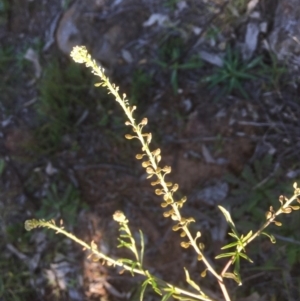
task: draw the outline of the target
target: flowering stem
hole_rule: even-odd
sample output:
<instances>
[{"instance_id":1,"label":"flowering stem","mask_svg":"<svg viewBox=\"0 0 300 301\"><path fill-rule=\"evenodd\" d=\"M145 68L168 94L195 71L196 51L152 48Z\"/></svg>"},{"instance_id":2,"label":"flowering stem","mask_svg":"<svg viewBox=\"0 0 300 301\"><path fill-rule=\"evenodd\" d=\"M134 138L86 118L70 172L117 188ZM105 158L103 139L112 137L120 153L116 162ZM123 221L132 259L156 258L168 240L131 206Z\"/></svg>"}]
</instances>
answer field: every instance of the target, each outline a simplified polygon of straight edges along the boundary
<instances>
[{"instance_id":1,"label":"flowering stem","mask_svg":"<svg viewBox=\"0 0 300 301\"><path fill-rule=\"evenodd\" d=\"M98 66L95 60L92 59L85 47L76 46L71 53L71 56L75 62L81 63L85 63L86 66L92 68L92 73L100 77L102 82L96 85L99 86L106 86L110 93L114 95L115 99L120 105L124 111L129 121L127 124L131 125L136 136L130 136L129 139L136 138L141 142L142 148L149 160L149 164L152 168L153 174L157 176L159 184L162 186L162 193L169 201L168 205L172 207L173 212L172 215L172 219L177 221L182 224L181 228L185 234L189 239L190 243L198 255L200 255L203 262L207 268L217 279L226 301L230 301L228 293L223 281L223 277L217 273L206 258L201 250L196 243L196 239L191 234L186 224L173 197L173 190L169 188L164 178L165 174L164 175L158 165L158 161L154 154L150 151L149 146L151 139L151 133L147 134L143 134L141 130L143 126L137 124L134 119L132 113L135 109L135 107L129 107L125 93L122 98L118 92L119 88L112 84L106 76L102 67Z\"/></svg>"}]
</instances>

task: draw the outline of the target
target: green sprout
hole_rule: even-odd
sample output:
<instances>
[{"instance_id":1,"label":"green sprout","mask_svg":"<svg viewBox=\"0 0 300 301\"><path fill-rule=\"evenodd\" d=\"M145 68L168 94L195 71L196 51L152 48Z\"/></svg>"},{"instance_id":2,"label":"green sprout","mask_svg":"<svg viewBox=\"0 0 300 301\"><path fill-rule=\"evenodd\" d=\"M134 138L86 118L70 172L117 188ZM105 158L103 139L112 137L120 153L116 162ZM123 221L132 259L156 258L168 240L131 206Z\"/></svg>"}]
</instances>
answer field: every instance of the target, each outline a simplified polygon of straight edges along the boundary
<instances>
[{"instance_id":1,"label":"green sprout","mask_svg":"<svg viewBox=\"0 0 300 301\"><path fill-rule=\"evenodd\" d=\"M179 72L183 70L187 70L196 69L202 66L203 63L198 56L191 57L184 61L183 56L184 49L183 48L183 42L181 38L177 36L170 36L164 43L160 51L160 58L156 62L163 70L167 71L170 75L170 81L174 94L178 94L178 82Z\"/></svg>"},{"instance_id":2,"label":"green sprout","mask_svg":"<svg viewBox=\"0 0 300 301\"><path fill-rule=\"evenodd\" d=\"M250 80L254 80L258 78L253 72L254 68L262 64L262 60L260 56L248 62L242 62L241 58L237 53L232 51L231 48L228 48L225 56L223 62L223 66L218 68L214 74L206 77L202 82L208 83L208 87L209 89L213 88L217 86L221 86L222 90L221 95L227 95L233 93L239 93L248 100L250 95L245 91L244 84Z\"/></svg>"}]
</instances>

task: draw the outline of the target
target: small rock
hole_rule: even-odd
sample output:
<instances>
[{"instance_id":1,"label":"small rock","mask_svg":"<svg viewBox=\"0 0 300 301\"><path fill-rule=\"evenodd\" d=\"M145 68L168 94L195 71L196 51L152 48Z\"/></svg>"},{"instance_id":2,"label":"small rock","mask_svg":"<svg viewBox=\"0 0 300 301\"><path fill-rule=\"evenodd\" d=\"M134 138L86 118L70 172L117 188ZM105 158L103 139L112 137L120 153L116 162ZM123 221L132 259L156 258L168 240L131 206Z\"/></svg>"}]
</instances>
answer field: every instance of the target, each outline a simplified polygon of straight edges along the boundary
<instances>
[{"instance_id":1,"label":"small rock","mask_svg":"<svg viewBox=\"0 0 300 301\"><path fill-rule=\"evenodd\" d=\"M229 187L227 183L225 182L218 182L217 184L207 187L201 190L196 192L192 198L194 202L200 201L206 204L211 206L215 206L217 204L222 202L227 196L229 191Z\"/></svg>"}]
</instances>

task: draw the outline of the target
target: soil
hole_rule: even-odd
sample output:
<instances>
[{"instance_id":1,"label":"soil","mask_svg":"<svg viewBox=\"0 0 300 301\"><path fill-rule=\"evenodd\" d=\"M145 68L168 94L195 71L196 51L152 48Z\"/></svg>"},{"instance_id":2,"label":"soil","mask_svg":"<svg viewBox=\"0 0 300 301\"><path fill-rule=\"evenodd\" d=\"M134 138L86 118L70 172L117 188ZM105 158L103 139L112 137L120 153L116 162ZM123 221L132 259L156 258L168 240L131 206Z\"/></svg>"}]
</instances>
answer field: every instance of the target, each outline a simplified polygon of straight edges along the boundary
<instances>
[{"instance_id":1,"label":"soil","mask_svg":"<svg viewBox=\"0 0 300 301\"><path fill-rule=\"evenodd\" d=\"M189 200L183 210L184 215L194 217L196 221L191 227L192 231L201 231L206 254L211 260L220 253L220 247L228 243L227 226L216 205L230 206L233 210L244 202L231 203L231 194L237 187L225 179L229 173L242 180L243 168L261 161L267 155L272 157L272 171L280 167L282 178L275 178L275 172L269 171L261 181L281 181L290 185L299 178L300 114L298 70L298 47L289 41L287 51L286 37L282 39L282 32L287 31L286 16L279 15L281 6L286 7L285 14L289 14L289 1L248 1L248 5L223 1L161 1L111 0L65 1L2 1L4 7L0 15L0 42L3 50L12 51L10 57L0 53L3 66L0 70L3 79L1 109L1 185L0 214L2 243L0 264L10 257L17 267L21 261L26 277L11 276L16 285L30 288L28 293L21 293L7 283L6 293L0 292L0 299L9 300L11 290L19 300L136 300L143 278L117 274L113 269L94 261L76 245L63 238L39 231L26 233L22 225L30 217L64 219L67 228L86 242L94 241L101 251L113 256L131 256L126 250L116 248L118 229L111 217L117 209L124 211L129 221L134 237L138 237L141 228L145 236L145 267L157 276L182 287L187 287L183 267L188 268L192 279L201 284L201 289L215 300L223 300L217 284L211 275L202 279L200 274L206 267L197 261L192 251L180 247L181 237L171 230L173 222L163 217L160 198L156 195L135 155L141 151L137 143L123 139L127 131L120 108L102 92L94 89L92 85L96 80L79 71L84 87L74 86L76 71L70 75L70 82L60 82L74 94L66 94L54 85L49 88L70 100L65 104L59 103L59 108L69 110L68 123L61 128L50 121L58 116L50 110L41 115L40 109L45 89L43 83L48 65L57 60L62 71L72 64L68 55L75 45L85 44L96 60L104 66L108 75L137 105L136 119L147 117L150 124L148 130L153 133L152 149L160 147L162 151L162 165L172 165L172 173L168 179L180 185L179 197L186 196ZM299 300L300 292L298 287L300 254L281 244L277 249L270 243L261 241L248 250L257 266L264 266L260 271L246 263L242 267L243 287L238 287L228 280L228 288L234 300ZM255 80L241 81L247 97L237 89L224 94L224 85L209 86L204 79L218 72L228 47L241 52L245 62L261 56L272 72L266 73L258 68ZM291 236L296 245L298 237L291 235L298 225L296 216L282 237ZM180 68L196 56L201 58L201 67ZM291 58L277 67L272 66L272 55L280 60ZM56 144L48 137L55 130L59 139ZM155 300L159 297L149 291L144 299ZM221 271L224 261L217 261L216 269ZM9 275L11 267L5 266L3 275ZM173 74L176 68L177 74L175 91ZM293 28L291 34L298 38L297 28ZM248 220L248 211L240 219ZM178 49L180 56L174 56L174 49ZM270 204L260 204L267 211ZM278 182L270 189L279 189ZM269 263L268 258L276 259L275 263ZM295 20L297 12L290 12ZM248 190L240 198L247 198ZM248 38L252 27L252 39Z\"/></svg>"}]
</instances>

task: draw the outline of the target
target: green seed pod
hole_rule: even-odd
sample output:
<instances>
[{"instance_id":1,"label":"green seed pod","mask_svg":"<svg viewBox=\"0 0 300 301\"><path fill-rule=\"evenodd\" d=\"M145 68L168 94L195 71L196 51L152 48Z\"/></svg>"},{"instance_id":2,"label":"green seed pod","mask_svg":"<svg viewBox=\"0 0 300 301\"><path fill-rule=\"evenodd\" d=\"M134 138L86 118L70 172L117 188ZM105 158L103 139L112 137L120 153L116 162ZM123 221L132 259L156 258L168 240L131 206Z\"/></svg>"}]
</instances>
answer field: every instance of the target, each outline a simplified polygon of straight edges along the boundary
<instances>
[{"instance_id":1,"label":"green seed pod","mask_svg":"<svg viewBox=\"0 0 300 301\"><path fill-rule=\"evenodd\" d=\"M292 212L292 208L291 207L287 207L287 208L282 209L282 212L286 214L288 214Z\"/></svg>"},{"instance_id":2,"label":"green seed pod","mask_svg":"<svg viewBox=\"0 0 300 301\"><path fill-rule=\"evenodd\" d=\"M171 190L171 191L176 192L178 190L179 186L179 185L175 183Z\"/></svg>"},{"instance_id":3,"label":"green seed pod","mask_svg":"<svg viewBox=\"0 0 300 301\"><path fill-rule=\"evenodd\" d=\"M150 174L154 174L155 173L152 167L147 167L146 170L147 173Z\"/></svg>"},{"instance_id":4,"label":"green seed pod","mask_svg":"<svg viewBox=\"0 0 300 301\"><path fill-rule=\"evenodd\" d=\"M155 192L156 195L160 195L164 194L164 191L161 189L156 189Z\"/></svg>"},{"instance_id":5,"label":"green seed pod","mask_svg":"<svg viewBox=\"0 0 300 301\"><path fill-rule=\"evenodd\" d=\"M206 277L207 271L207 269L205 269L201 274L202 279L203 278Z\"/></svg>"},{"instance_id":6,"label":"green seed pod","mask_svg":"<svg viewBox=\"0 0 300 301\"><path fill-rule=\"evenodd\" d=\"M150 132L147 136L147 144L150 144L152 139L152 135Z\"/></svg>"},{"instance_id":7,"label":"green seed pod","mask_svg":"<svg viewBox=\"0 0 300 301\"><path fill-rule=\"evenodd\" d=\"M199 243L199 248L202 252L204 250L205 246L203 243Z\"/></svg>"},{"instance_id":8,"label":"green seed pod","mask_svg":"<svg viewBox=\"0 0 300 301\"><path fill-rule=\"evenodd\" d=\"M149 161L145 161L143 162L142 163L142 167L145 168L149 166L150 164L151 166L151 162Z\"/></svg>"},{"instance_id":9,"label":"green seed pod","mask_svg":"<svg viewBox=\"0 0 300 301\"><path fill-rule=\"evenodd\" d=\"M269 211L265 213L266 219L270 219L272 217L272 213Z\"/></svg>"},{"instance_id":10,"label":"green seed pod","mask_svg":"<svg viewBox=\"0 0 300 301\"><path fill-rule=\"evenodd\" d=\"M186 248L188 248L190 246L190 242L182 242L180 243L181 247Z\"/></svg>"},{"instance_id":11,"label":"green seed pod","mask_svg":"<svg viewBox=\"0 0 300 301\"><path fill-rule=\"evenodd\" d=\"M129 134L127 134L126 133L125 138L129 140L136 138L136 136L133 136Z\"/></svg>"},{"instance_id":12,"label":"green seed pod","mask_svg":"<svg viewBox=\"0 0 300 301\"><path fill-rule=\"evenodd\" d=\"M143 118L141 122L140 121L140 125L144 126L147 125L148 121L148 119L147 118Z\"/></svg>"},{"instance_id":13,"label":"green seed pod","mask_svg":"<svg viewBox=\"0 0 300 301\"><path fill-rule=\"evenodd\" d=\"M300 208L300 206L289 206L294 210L299 210Z\"/></svg>"},{"instance_id":14,"label":"green seed pod","mask_svg":"<svg viewBox=\"0 0 300 301\"><path fill-rule=\"evenodd\" d=\"M161 151L159 148L153 151L152 152L153 155L156 156L160 155Z\"/></svg>"},{"instance_id":15,"label":"green seed pod","mask_svg":"<svg viewBox=\"0 0 300 301\"><path fill-rule=\"evenodd\" d=\"M167 174L171 173L171 167L169 166L165 166L162 170Z\"/></svg>"},{"instance_id":16,"label":"green seed pod","mask_svg":"<svg viewBox=\"0 0 300 301\"><path fill-rule=\"evenodd\" d=\"M176 226L175 224L172 228L173 231L179 231L177 230L181 229L181 227L178 223Z\"/></svg>"},{"instance_id":17,"label":"green seed pod","mask_svg":"<svg viewBox=\"0 0 300 301\"><path fill-rule=\"evenodd\" d=\"M160 184L160 180L158 178L158 180L151 182L151 186L156 186L156 185Z\"/></svg>"},{"instance_id":18,"label":"green seed pod","mask_svg":"<svg viewBox=\"0 0 300 301\"><path fill-rule=\"evenodd\" d=\"M164 218L165 217L168 217L172 215L173 215L174 211L172 208L171 210L163 213Z\"/></svg>"}]
</instances>

